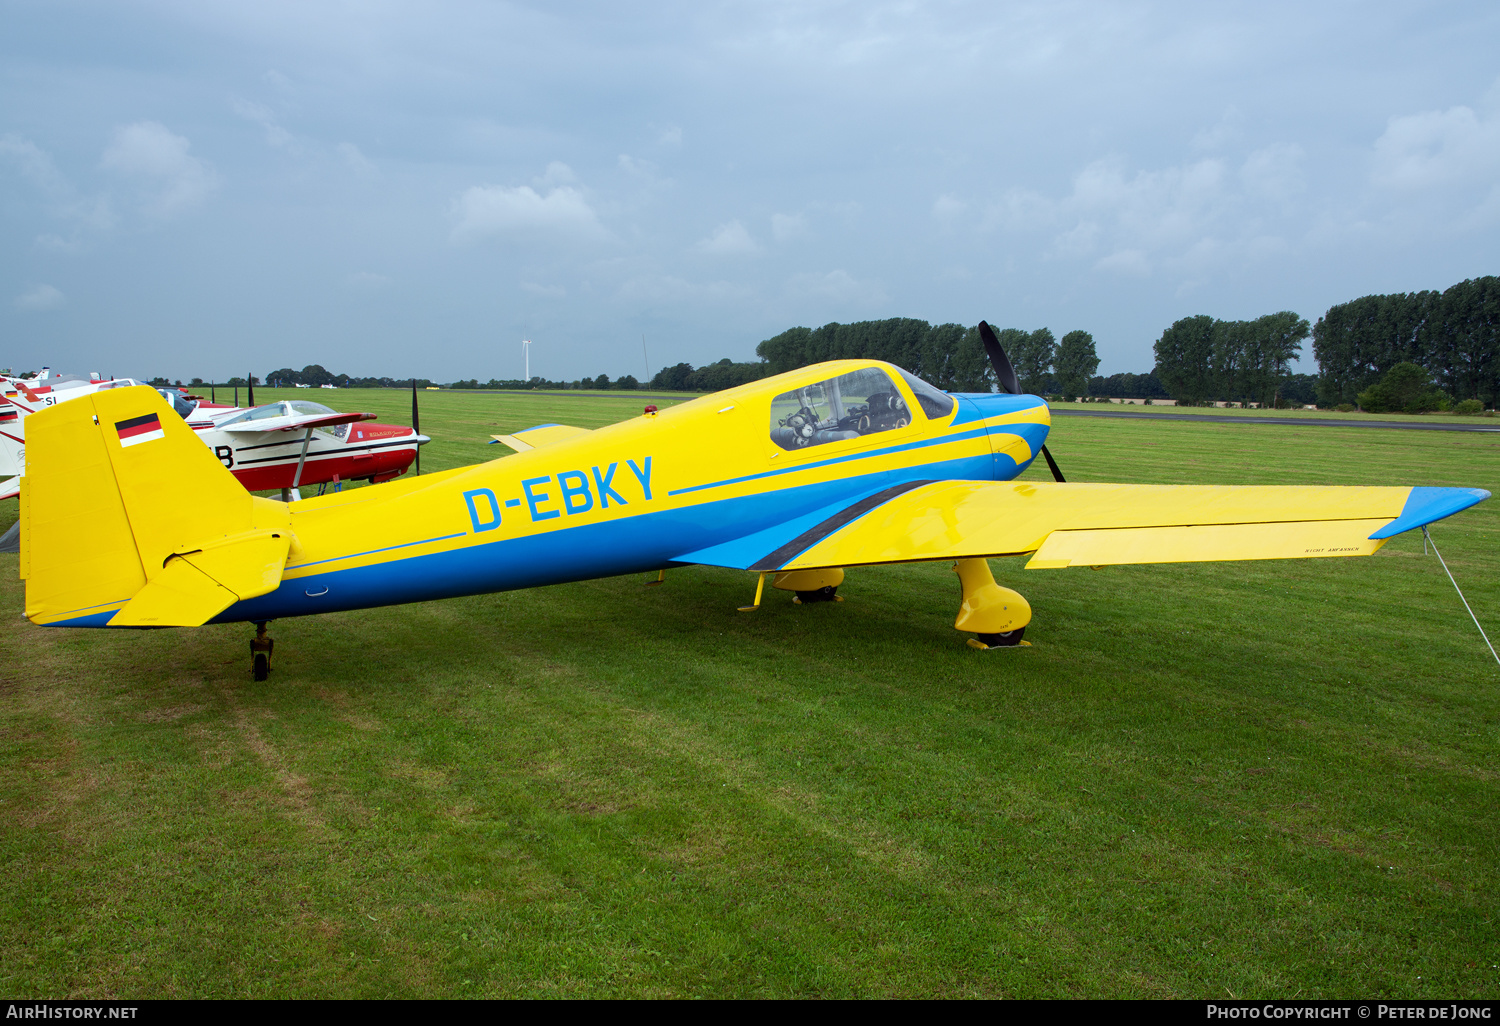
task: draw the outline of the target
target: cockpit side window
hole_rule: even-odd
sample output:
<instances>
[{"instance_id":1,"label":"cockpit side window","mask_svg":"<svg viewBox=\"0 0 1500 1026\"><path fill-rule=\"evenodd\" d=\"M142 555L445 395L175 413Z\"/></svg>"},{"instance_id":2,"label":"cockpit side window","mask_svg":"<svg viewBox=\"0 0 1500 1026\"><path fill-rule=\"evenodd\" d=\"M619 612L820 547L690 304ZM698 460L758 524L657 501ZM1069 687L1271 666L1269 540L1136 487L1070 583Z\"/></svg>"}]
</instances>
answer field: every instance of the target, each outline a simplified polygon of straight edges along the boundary
<instances>
[{"instance_id":1,"label":"cockpit side window","mask_svg":"<svg viewBox=\"0 0 1500 1026\"><path fill-rule=\"evenodd\" d=\"M918 404L929 419L938 420L946 417L952 412L956 403L952 397L913 374L898 368L902 376L915 395Z\"/></svg>"},{"instance_id":2,"label":"cockpit side window","mask_svg":"<svg viewBox=\"0 0 1500 1026\"><path fill-rule=\"evenodd\" d=\"M911 423L911 412L890 377L882 370L873 367L858 370L778 395L772 401L770 419L770 438L782 449L793 451L904 427Z\"/></svg>"}]
</instances>

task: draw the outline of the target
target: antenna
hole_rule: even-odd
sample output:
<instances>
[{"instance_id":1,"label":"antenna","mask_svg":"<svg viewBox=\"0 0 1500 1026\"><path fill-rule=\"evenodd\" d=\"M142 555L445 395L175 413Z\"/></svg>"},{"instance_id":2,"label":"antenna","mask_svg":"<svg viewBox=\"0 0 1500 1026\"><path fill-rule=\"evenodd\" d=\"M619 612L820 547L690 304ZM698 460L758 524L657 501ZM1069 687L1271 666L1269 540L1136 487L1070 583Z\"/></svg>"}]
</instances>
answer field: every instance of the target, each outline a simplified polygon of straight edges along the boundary
<instances>
[{"instance_id":1,"label":"antenna","mask_svg":"<svg viewBox=\"0 0 1500 1026\"><path fill-rule=\"evenodd\" d=\"M643 332L642 338L643 348L643 355L646 371L646 381L642 383L648 386L651 379L649 367L649 357L646 344L646 338Z\"/></svg>"},{"instance_id":2,"label":"antenna","mask_svg":"<svg viewBox=\"0 0 1500 1026\"><path fill-rule=\"evenodd\" d=\"M532 343L531 340L523 340L523 352L525 360L525 380L528 387L531 379L529 371L529 347Z\"/></svg>"}]
</instances>

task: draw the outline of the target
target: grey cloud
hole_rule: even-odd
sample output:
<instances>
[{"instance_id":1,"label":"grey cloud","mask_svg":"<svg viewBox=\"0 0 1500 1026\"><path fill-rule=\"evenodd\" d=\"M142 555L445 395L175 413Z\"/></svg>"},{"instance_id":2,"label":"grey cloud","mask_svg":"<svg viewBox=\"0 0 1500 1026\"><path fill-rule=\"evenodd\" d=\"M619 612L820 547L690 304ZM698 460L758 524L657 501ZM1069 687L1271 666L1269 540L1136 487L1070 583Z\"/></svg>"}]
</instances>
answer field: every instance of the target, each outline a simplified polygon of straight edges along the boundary
<instances>
[{"instance_id":1,"label":"grey cloud","mask_svg":"<svg viewBox=\"0 0 1500 1026\"><path fill-rule=\"evenodd\" d=\"M1451 185L1493 180L1500 172L1500 115L1481 116L1468 106L1457 106L1441 111L1430 111L1391 118L1385 131L1374 145L1375 162L1371 178L1377 185L1396 190L1425 191Z\"/></svg>"},{"instance_id":2,"label":"grey cloud","mask_svg":"<svg viewBox=\"0 0 1500 1026\"><path fill-rule=\"evenodd\" d=\"M789 294L803 298L827 299L839 304L866 304L874 306L884 303L888 298L885 292L877 286L858 280L841 268L825 273L811 272L794 275L786 282L786 290Z\"/></svg>"},{"instance_id":3,"label":"grey cloud","mask_svg":"<svg viewBox=\"0 0 1500 1026\"><path fill-rule=\"evenodd\" d=\"M721 225L708 237L700 241L695 248L700 252L716 256L727 256L750 255L760 252L761 248L742 223L736 219Z\"/></svg>"},{"instance_id":4,"label":"grey cloud","mask_svg":"<svg viewBox=\"0 0 1500 1026\"><path fill-rule=\"evenodd\" d=\"M115 217L106 196L81 196L57 168L51 156L31 141L14 134L0 135L0 159L15 167L23 179L42 195L44 204L51 215L72 223L75 230L72 237L67 238L48 232L38 235L37 242L44 249L56 252L74 252L82 246L77 231L103 231L114 225Z\"/></svg>"},{"instance_id":5,"label":"grey cloud","mask_svg":"<svg viewBox=\"0 0 1500 1026\"><path fill-rule=\"evenodd\" d=\"M790 214L774 213L771 218L773 236L777 242L785 242L804 237L810 233L806 217L801 214Z\"/></svg>"},{"instance_id":6,"label":"grey cloud","mask_svg":"<svg viewBox=\"0 0 1500 1026\"><path fill-rule=\"evenodd\" d=\"M293 144L292 135L278 123L272 110L266 105L243 99L235 99L232 105L236 114L243 118L261 126L266 143L274 148L289 149Z\"/></svg>"},{"instance_id":7,"label":"grey cloud","mask_svg":"<svg viewBox=\"0 0 1500 1026\"><path fill-rule=\"evenodd\" d=\"M103 155L102 166L139 184L146 213L156 217L171 218L201 204L217 188L217 176L209 167L189 153L190 143L185 137L175 134L158 122L144 121L119 127Z\"/></svg>"},{"instance_id":8,"label":"grey cloud","mask_svg":"<svg viewBox=\"0 0 1500 1026\"><path fill-rule=\"evenodd\" d=\"M452 203L452 212L456 222L452 231L454 241L472 241L495 236L532 236L562 241L600 242L608 238L608 233L582 192L571 186L557 186L543 194L528 186L511 187L488 185L468 188Z\"/></svg>"},{"instance_id":9,"label":"grey cloud","mask_svg":"<svg viewBox=\"0 0 1500 1026\"><path fill-rule=\"evenodd\" d=\"M65 296L58 288L48 284L39 284L14 298L13 305L19 310L39 312L60 309L64 304Z\"/></svg>"}]
</instances>

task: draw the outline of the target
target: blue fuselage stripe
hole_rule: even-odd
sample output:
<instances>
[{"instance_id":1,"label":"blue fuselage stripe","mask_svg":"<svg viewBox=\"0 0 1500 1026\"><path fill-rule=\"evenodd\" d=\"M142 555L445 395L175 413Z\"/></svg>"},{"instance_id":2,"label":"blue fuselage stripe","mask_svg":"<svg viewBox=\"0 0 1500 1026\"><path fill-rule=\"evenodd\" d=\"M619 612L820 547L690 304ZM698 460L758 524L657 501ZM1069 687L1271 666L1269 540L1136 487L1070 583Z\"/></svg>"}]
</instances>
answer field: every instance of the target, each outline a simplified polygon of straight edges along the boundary
<instances>
[{"instance_id":1,"label":"blue fuselage stripe","mask_svg":"<svg viewBox=\"0 0 1500 1026\"><path fill-rule=\"evenodd\" d=\"M670 496L685 494L793 473L933 446L985 437L988 433L984 427L953 435L854 453L821 461L781 468L749 475L681 488L668 492Z\"/></svg>"}]
</instances>

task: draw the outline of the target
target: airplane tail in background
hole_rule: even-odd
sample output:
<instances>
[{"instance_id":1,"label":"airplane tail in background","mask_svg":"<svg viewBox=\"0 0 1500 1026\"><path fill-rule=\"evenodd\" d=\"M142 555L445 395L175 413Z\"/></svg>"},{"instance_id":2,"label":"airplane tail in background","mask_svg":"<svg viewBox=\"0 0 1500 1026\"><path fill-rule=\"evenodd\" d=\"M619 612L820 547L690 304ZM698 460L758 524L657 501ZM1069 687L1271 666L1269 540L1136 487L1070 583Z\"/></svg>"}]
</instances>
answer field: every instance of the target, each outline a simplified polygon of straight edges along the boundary
<instances>
[{"instance_id":1,"label":"airplane tail in background","mask_svg":"<svg viewBox=\"0 0 1500 1026\"><path fill-rule=\"evenodd\" d=\"M21 475L24 471L24 437L21 433L21 419L18 408L0 395L0 477Z\"/></svg>"},{"instance_id":2,"label":"airplane tail in background","mask_svg":"<svg viewBox=\"0 0 1500 1026\"><path fill-rule=\"evenodd\" d=\"M37 624L61 626L193 626L203 624L237 601L268 593L278 586L291 543L290 514L283 503L251 496L153 388L140 386L103 391L37 412L27 418L27 473L21 489L21 576L26 582L26 616Z\"/></svg>"},{"instance_id":3,"label":"airplane tail in background","mask_svg":"<svg viewBox=\"0 0 1500 1026\"><path fill-rule=\"evenodd\" d=\"M3 428L0 428L0 477L17 476L24 473L24 442L17 438Z\"/></svg>"}]
</instances>

